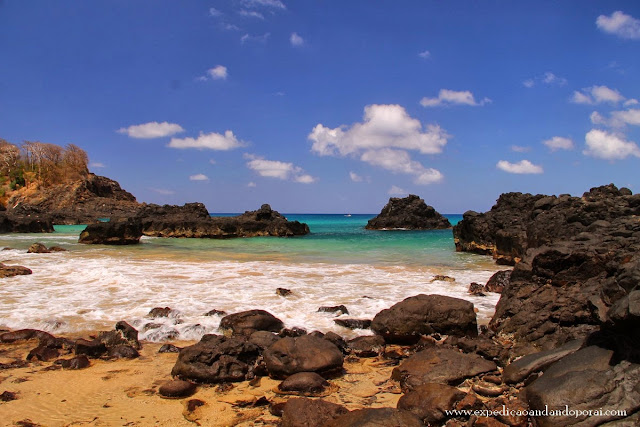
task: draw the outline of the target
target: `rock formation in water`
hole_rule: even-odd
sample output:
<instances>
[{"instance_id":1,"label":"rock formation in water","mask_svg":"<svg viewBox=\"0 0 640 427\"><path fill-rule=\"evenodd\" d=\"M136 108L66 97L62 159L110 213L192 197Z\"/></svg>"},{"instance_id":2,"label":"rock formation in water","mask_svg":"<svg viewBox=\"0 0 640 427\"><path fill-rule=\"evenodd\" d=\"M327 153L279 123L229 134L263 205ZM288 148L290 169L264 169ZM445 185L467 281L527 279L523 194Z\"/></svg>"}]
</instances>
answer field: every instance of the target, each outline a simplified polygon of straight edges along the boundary
<instances>
[{"instance_id":1,"label":"rock formation in water","mask_svg":"<svg viewBox=\"0 0 640 427\"><path fill-rule=\"evenodd\" d=\"M432 207L427 205L424 200L415 195L410 195L404 198L390 198L388 204L384 207L379 215L367 222L366 229L398 229L419 230L442 229L451 228L450 222Z\"/></svg>"}]
</instances>

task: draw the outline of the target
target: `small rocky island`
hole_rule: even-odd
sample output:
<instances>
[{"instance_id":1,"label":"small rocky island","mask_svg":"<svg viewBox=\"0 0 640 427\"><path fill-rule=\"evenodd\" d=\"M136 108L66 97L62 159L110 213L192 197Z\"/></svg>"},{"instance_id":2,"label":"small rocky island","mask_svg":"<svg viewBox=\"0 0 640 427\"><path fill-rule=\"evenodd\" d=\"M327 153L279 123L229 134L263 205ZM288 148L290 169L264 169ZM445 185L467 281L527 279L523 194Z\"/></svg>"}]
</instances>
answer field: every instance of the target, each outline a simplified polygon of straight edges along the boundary
<instances>
[{"instance_id":1,"label":"small rocky island","mask_svg":"<svg viewBox=\"0 0 640 427\"><path fill-rule=\"evenodd\" d=\"M100 222L88 225L86 229L80 234L79 242L89 244L110 244L121 245L138 243L141 236L189 238L209 238L218 239L265 236L290 237L304 235L309 233L309 225L295 221L290 221L278 212L271 209L270 205L264 204L257 211L248 211L243 214L232 217L211 217L203 203L190 203L183 206L160 205L144 205L135 216L130 218L114 219L108 222Z\"/></svg>"},{"instance_id":2,"label":"small rocky island","mask_svg":"<svg viewBox=\"0 0 640 427\"><path fill-rule=\"evenodd\" d=\"M443 229L451 228L451 225L447 218L440 214L431 206L427 205L423 199L416 195L410 195L404 198L390 198L388 202L379 215L369 221L365 228L372 230L395 230L399 229L414 230L420 230Z\"/></svg>"}]
</instances>

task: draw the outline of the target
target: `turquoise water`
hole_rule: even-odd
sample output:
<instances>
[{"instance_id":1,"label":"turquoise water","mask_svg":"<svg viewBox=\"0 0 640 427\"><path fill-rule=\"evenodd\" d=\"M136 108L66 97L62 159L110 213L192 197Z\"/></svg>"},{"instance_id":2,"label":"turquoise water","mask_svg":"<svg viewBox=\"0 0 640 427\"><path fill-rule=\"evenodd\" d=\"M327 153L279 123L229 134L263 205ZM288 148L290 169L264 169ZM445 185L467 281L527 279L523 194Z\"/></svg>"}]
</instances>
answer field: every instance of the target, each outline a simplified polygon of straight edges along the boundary
<instances>
[{"instance_id":1,"label":"turquoise water","mask_svg":"<svg viewBox=\"0 0 640 427\"><path fill-rule=\"evenodd\" d=\"M216 258L274 260L287 260L297 262L317 262L389 265L410 265L459 266L463 268L469 263L478 262L478 257L456 253L451 230L410 231L406 230L365 230L365 224L375 215L307 214L288 214L288 220L304 222L309 225L311 234L287 239L268 237L264 237L222 240L200 239L173 239L143 238L143 245L130 250L152 254L167 251L176 253L181 252L197 258L206 259ZM56 233L67 236L78 235L85 226L55 226ZM453 225L462 219L462 215L446 215ZM233 214L213 214L227 216Z\"/></svg>"}]
</instances>

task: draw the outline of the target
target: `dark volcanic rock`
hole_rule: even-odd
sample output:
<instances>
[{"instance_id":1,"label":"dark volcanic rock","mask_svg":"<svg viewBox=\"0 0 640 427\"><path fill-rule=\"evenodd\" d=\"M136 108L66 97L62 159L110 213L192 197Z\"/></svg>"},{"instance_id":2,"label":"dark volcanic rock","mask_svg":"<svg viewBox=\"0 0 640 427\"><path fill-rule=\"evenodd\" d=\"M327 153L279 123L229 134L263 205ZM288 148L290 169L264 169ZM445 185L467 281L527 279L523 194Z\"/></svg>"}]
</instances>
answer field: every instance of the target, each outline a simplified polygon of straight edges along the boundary
<instances>
[{"instance_id":1,"label":"dark volcanic rock","mask_svg":"<svg viewBox=\"0 0 640 427\"><path fill-rule=\"evenodd\" d=\"M27 251L27 253L50 253L50 251L44 244L40 243L35 243L31 245L30 245Z\"/></svg>"},{"instance_id":2,"label":"dark volcanic rock","mask_svg":"<svg viewBox=\"0 0 640 427\"><path fill-rule=\"evenodd\" d=\"M320 392L330 384L320 375L314 372L299 372L288 377L278 386L279 390L287 392L316 393Z\"/></svg>"},{"instance_id":3,"label":"dark volcanic rock","mask_svg":"<svg viewBox=\"0 0 640 427\"><path fill-rule=\"evenodd\" d=\"M502 293L504 289L508 284L511 276L512 270L503 270L495 273L490 278L485 285L485 291L490 292L498 293Z\"/></svg>"},{"instance_id":4,"label":"dark volcanic rock","mask_svg":"<svg viewBox=\"0 0 640 427\"><path fill-rule=\"evenodd\" d=\"M437 333L462 336L478 336L476 318L472 303L459 299L445 296L420 294L406 299L379 313L374 317L371 328L375 333L384 337L387 342L394 343L416 343L422 335Z\"/></svg>"},{"instance_id":5,"label":"dark volcanic rock","mask_svg":"<svg viewBox=\"0 0 640 427\"><path fill-rule=\"evenodd\" d=\"M400 427L423 427L423 423L415 415L410 412L392 408L377 408L373 409L369 408L352 411L336 418L323 426L326 427L385 427L389 426Z\"/></svg>"},{"instance_id":6,"label":"dark volcanic rock","mask_svg":"<svg viewBox=\"0 0 640 427\"><path fill-rule=\"evenodd\" d=\"M246 212L236 217L210 217L208 211L202 203L192 203L182 206L170 206L146 205L138 213L136 218L142 223L144 235L164 237L224 238L264 236L274 236L287 237L308 234L309 230L308 226L297 221L289 221L283 216L277 212L272 210L268 204L264 204L259 210Z\"/></svg>"},{"instance_id":7,"label":"dark volcanic rock","mask_svg":"<svg viewBox=\"0 0 640 427\"><path fill-rule=\"evenodd\" d=\"M137 244L142 236L142 226L140 222L134 219L127 219L125 220L112 220L108 222L100 222L88 225L81 233L79 239L79 243L88 244L126 245Z\"/></svg>"},{"instance_id":8,"label":"dark volcanic rock","mask_svg":"<svg viewBox=\"0 0 640 427\"><path fill-rule=\"evenodd\" d=\"M169 317L172 313L176 313L169 307L156 307L152 309L151 309L147 316L151 318L156 318Z\"/></svg>"},{"instance_id":9,"label":"dark volcanic rock","mask_svg":"<svg viewBox=\"0 0 640 427\"><path fill-rule=\"evenodd\" d=\"M323 427L328 422L348 412L348 410L340 405L322 400L303 398L292 398L287 401L283 408L282 417L282 427Z\"/></svg>"},{"instance_id":10,"label":"dark volcanic rock","mask_svg":"<svg viewBox=\"0 0 640 427\"><path fill-rule=\"evenodd\" d=\"M338 315L345 314L349 314L348 309L343 305L339 305L337 306L323 306L319 307L318 312L324 312L335 313Z\"/></svg>"},{"instance_id":11,"label":"dark volcanic rock","mask_svg":"<svg viewBox=\"0 0 640 427\"><path fill-rule=\"evenodd\" d=\"M368 221L366 229L402 229L419 230L442 229L451 228L450 222L432 207L427 205L424 200L415 195L410 195L404 198L390 198L388 204L384 207L379 215Z\"/></svg>"},{"instance_id":12,"label":"dark volcanic rock","mask_svg":"<svg viewBox=\"0 0 640 427\"><path fill-rule=\"evenodd\" d=\"M227 337L215 335L205 335L197 344L183 348L180 353L171 373L175 377L206 383L214 383L240 381L245 380L252 370L259 354L259 348L242 337Z\"/></svg>"},{"instance_id":13,"label":"dark volcanic rock","mask_svg":"<svg viewBox=\"0 0 640 427\"><path fill-rule=\"evenodd\" d=\"M118 345L108 349L108 357L116 359L133 359L139 357L138 351L133 347L129 345Z\"/></svg>"},{"instance_id":14,"label":"dark volcanic rock","mask_svg":"<svg viewBox=\"0 0 640 427\"><path fill-rule=\"evenodd\" d=\"M231 330L234 335L243 335L248 336L257 331L262 331L279 332L284 326L283 322L271 314L263 310L251 310L229 315L222 318L219 326L221 330Z\"/></svg>"},{"instance_id":15,"label":"dark volcanic rock","mask_svg":"<svg viewBox=\"0 0 640 427\"><path fill-rule=\"evenodd\" d=\"M280 296L285 297L292 295L294 293L290 290L285 288L277 288L276 291L276 295Z\"/></svg>"},{"instance_id":16,"label":"dark volcanic rock","mask_svg":"<svg viewBox=\"0 0 640 427\"><path fill-rule=\"evenodd\" d=\"M158 351L158 353L179 353L181 349L178 347L172 344L163 344Z\"/></svg>"},{"instance_id":17,"label":"dark volcanic rock","mask_svg":"<svg viewBox=\"0 0 640 427\"><path fill-rule=\"evenodd\" d=\"M466 354L450 349L430 348L419 352L408 358L392 371L392 379L400 381L402 388L411 390L422 384L429 383L436 383L452 385L457 385L465 379L484 373L496 370L497 366L494 362L488 361L475 354Z\"/></svg>"},{"instance_id":18,"label":"dark volcanic rock","mask_svg":"<svg viewBox=\"0 0 640 427\"><path fill-rule=\"evenodd\" d=\"M368 319L334 319L334 323L340 326L350 329L366 329L370 328L372 321Z\"/></svg>"},{"instance_id":19,"label":"dark volcanic rock","mask_svg":"<svg viewBox=\"0 0 640 427\"><path fill-rule=\"evenodd\" d=\"M266 331L254 331L249 337L249 342L253 343L262 349L266 349L276 342L282 338L272 332Z\"/></svg>"},{"instance_id":20,"label":"dark volcanic rock","mask_svg":"<svg viewBox=\"0 0 640 427\"><path fill-rule=\"evenodd\" d=\"M17 212L0 212L0 233L11 233L15 232L20 233L49 233L54 231L52 222L50 217L40 214L30 215L32 214L23 215Z\"/></svg>"},{"instance_id":21,"label":"dark volcanic rock","mask_svg":"<svg viewBox=\"0 0 640 427\"><path fill-rule=\"evenodd\" d=\"M27 356L27 360L31 360L36 359L40 361L49 361L55 359L60 355L58 349L46 346L47 345L39 345L39 346L31 350Z\"/></svg>"},{"instance_id":22,"label":"dark volcanic rock","mask_svg":"<svg viewBox=\"0 0 640 427\"><path fill-rule=\"evenodd\" d=\"M98 340L89 341L84 339L77 339L75 346L75 354L79 356L81 355L85 355L92 358L98 358L107 353L107 349L106 345Z\"/></svg>"},{"instance_id":23,"label":"dark volcanic rock","mask_svg":"<svg viewBox=\"0 0 640 427\"><path fill-rule=\"evenodd\" d=\"M545 368L566 356L579 350L585 342L584 340L574 340L556 349L544 351L537 353L530 354L519 359L506 366L503 371L503 379L505 383L509 384L521 382L533 373L544 370Z\"/></svg>"},{"instance_id":24,"label":"dark volcanic rock","mask_svg":"<svg viewBox=\"0 0 640 427\"><path fill-rule=\"evenodd\" d=\"M342 368L343 362L343 356L341 351L333 344L327 340L310 335L306 335L295 338L283 338L272 345L264 352L263 356L269 375L275 378L282 378L300 372L314 372L321 373L333 371Z\"/></svg>"},{"instance_id":25,"label":"dark volcanic rock","mask_svg":"<svg viewBox=\"0 0 640 427\"><path fill-rule=\"evenodd\" d=\"M427 383L417 387L404 395L398 401L397 408L411 412L423 421L427 425L432 425L443 421L448 418L445 412L456 408L456 403L465 398L465 393L453 387L446 385L434 383Z\"/></svg>"},{"instance_id":26,"label":"dark volcanic rock","mask_svg":"<svg viewBox=\"0 0 640 427\"><path fill-rule=\"evenodd\" d=\"M161 396L171 398L177 398L188 397L194 394L197 388L196 384L188 381L178 380L173 380L165 383L159 387L158 391Z\"/></svg>"},{"instance_id":27,"label":"dark volcanic rock","mask_svg":"<svg viewBox=\"0 0 640 427\"><path fill-rule=\"evenodd\" d=\"M384 351L385 345L385 340L380 336L375 335L373 336L361 336L348 341L348 348L356 357L376 357Z\"/></svg>"},{"instance_id":28,"label":"dark volcanic rock","mask_svg":"<svg viewBox=\"0 0 640 427\"><path fill-rule=\"evenodd\" d=\"M482 285L476 282L472 282L469 286L468 293L475 296L486 296L483 292L485 288L484 289L484 285Z\"/></svg>"},{"instance_id":29,"label":"dark volcanic rock","mask_svg":"<svg viewBox=\"0 0 640 427\"><path fill-rule=\"evenodd\" d=\"M83 369L89 367L90 363L89 359L84 355L80 355L82 356L77 356L70 359L59 359L54 362L59 365L64 369L74 370Z\"/></svg>"},{"instance_id":30,"label":"dark volcanic rock","mask_svg":"<svg viewBox=\"0 0 640 427\"><path fill-rule=\"evenodd\" d=\"M0 278L11 277L19 275L27 275L32 274L32 270L22 266L8 266L0 262Z\"/></svg>"},{"instance_id":31,"label":"dark volcanic rock","mask_svg":"<svg viewBox=\"0 0 640 427\"><path fill-rule=\"evenodd\" d=\"M613 409L617 411L625 411L629 415L640 409L640 390L638 386L640 379L640 365L625 361L611 366L613 351L591 346L567 356L546 369L542 376L526 387L526 397L529 407L534 410L543 410L548 407L548 411L563 411L567 405L570 410L581 411L577 414L567 414L559 416L537 417L536 424L542 427L564 425L576 425L583 421L581 425L596 425L595 423L589 424L583 422L588 418L588 410ZM610 415L597 418L599 424L623 417Z\"/></svg>"}]
</instances>

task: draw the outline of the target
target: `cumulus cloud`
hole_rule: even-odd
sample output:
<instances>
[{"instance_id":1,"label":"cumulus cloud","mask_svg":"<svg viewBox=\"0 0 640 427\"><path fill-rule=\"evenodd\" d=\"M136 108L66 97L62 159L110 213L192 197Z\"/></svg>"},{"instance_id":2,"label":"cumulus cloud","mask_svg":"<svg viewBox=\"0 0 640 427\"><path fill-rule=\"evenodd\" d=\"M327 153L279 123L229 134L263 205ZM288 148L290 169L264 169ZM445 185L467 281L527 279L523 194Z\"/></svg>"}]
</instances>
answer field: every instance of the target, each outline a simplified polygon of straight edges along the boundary
<instances>
[{"instance_id":1,"label":"cumulus cloud","mask_svg":"<svg viewBox=\"0 0 640 427\"><path fill-rule=\"evenodd\" d=\"M574 148L574 144L572 140L565 137L555 136L550 139L542 141L544 145L545 145L553 152L560 150L570 150Z\"/></svg>"},{"instance_id":2,"label":"cumulus cloud","mask_svg":"<svg viewBox=\"0 0 640 427\"><path fill-rule=\"evenodd\" d=\"M611 16L601 15L596 19L596 24L599 29L607 33L613 34L624 39L640 39L640 20L635 18L620 11L614 11Z\"/></svg>"},{"instance_id":3,"label":"cumulus cloud","mask_svg":"<svg viewBox=\"0 0 640 427\"><path fill-rule=\"evenodd\" d=\"M418 54L419 57L423 59L427 59L430 58L431 54L430 51L426 50L419 53Z\"/></svg>"},{"instance_id":4,"label":"cumulus cloud","mask_svg":"<svg viewBox=\"0 0 640 427\"><path fill-rule=\"evenodd\" d=\"M249 34L245 34L240 38L241 44L244 44L250 42L263 43L263 44L267 42L270 36L270 32L268 32L262 35L257 35L253 36Z\"/></svg>"},{"instance_id":5,"label":"cumulus cloud","mask_svg":"<svg viewBox=\"0 0 640 427\"><path fill-rule=\"evenodd\" d=\"M532 79L528 79L524 81L523 80L523 85L528 88L531 88L535 86L535 81Z\"/></svg>"},{"instance_id":6,"label":"cumulus cloud","mask_svg":"<svg viewBox=\"0 0 640 427\"><path fill-rule=\"evenodd\" d=\"M305 42L304 39L295 32L293 32L290 37L290 42L292 46L297 47L304 45Z\"/></svg>"},{"instance_id":7,"label":"cumulus cloud","mask_svg":"<svg viewBox=\"0 0 640 427\"><path fill-rule=\"evenodd\" d=\"M431 107L451 105L459 105L482 106L491 102L489 98L484 98L478 102L475 99L473 94L469 91L457 91L445 89L441 89L439 92L438 97L433 98L423 97L420 102L421 105L425 107Z\"/></svg>"},{"instance_id":8,"label":"cumulus cloud","mask_svg":"<svg viewBox=\"0 0 640 427\"><path fill-rule=\"evenodd\" d=\"M394 185L388 190L388 194L391 195L402 195L407 194L407 191L395 185Z\"/></svg>"},{"instance_id":9,"label":"cumulus cloud","mask_svg":"<svg viewBox=\"0 0 640 427\"><path fill-rule=\"evenodd\" d=\"M409 116L405 109L398 105L370 105L365 107L363 121L349 126L344 125L333 129L320 124L316 125L307 138L313 142L311 151L321 156L350 156L359 158L361 161L383 168L392 172L413 175L416 183L425 184L441 180L442 176L438 170L424 167L421 163L414 161L406 150L414 150L424 154L436 154L442 151L449 137L443 129L436 125L427 125L424 130L420 121Z\"/></svg>"},{"instance_id":10,"label":"cumulus cloud","mask_svg":"<svg viewBox=\"0 0 640 427\"><path fill-rule=\"evenodd\" d=\"M352 171L349 172L350 179L354 182L361 182L363 181L363 177L359 175Z\"/></svg>"},{"instance_id":11,"label":"cumulus cloud","mask_svg":"<svg viewBox=\"0 0 640 427\"><path fill-rule=\"evenodd\" d=\"M630 156L640 157L640 149L637 144L631 141L627 141L623 135L616 134L596 129L593 129L586 134L585 140L587 148L583 152L583 154L594 157L609 160L619 160L624 159Z\"/></svg>"},{"instance_id":12,"label":"cumulus cloud","mask_svg":"<svg viewBox=\"0 0 640 427\"><path fill-rule=\"evenodd\" d=\"M510 147L512 151L517 152L523 153L524 152L529 152L531 149L531 147L525 146L513 145Z\"/></svg>"},{"instance_id":13,"label":"cumulus cloud","mask_svg":"<svg viewBox=\"0 0 640 427\"><path fill-rule=\"evenodd\" d=\"M247 7L251 8L260 7L269 7L277 9L286 9L285 5L282 1L278 0L242 0L241 3Z\"/></svg>"},{"instance_id":14,"label":"cumulus cloud","mask_svg":"<svg viewBox=\"0 0 640 427\"><path fill-rule=\"evenodd\" d=\"M208 181L209 179L207 176L201 173L200 173L198 174L197 174L189 176L189 180L194 181Z\"/></svg>"},{"instance_id":15,"label":"cumulus cloud","mask_svg":"<svg viewBox=\"0 0 640 427\"><path fill-rule=\"evenodd\" d=\"M272 160L268 160L258 156L248 154L244 157L249 160L247 163L248 168L256 172L261 176L266 177L275 178L283 180L289 180L300 183L309 184L317 181L317 178L305 173L301 167L296 166L292 163Z\"/></svg>"},{"instance_id":16,"label":"cumulus cloud","mask_svg":"<svg viewBox=\"0 0 640 427\"><path fill-rule=\"evenodd\" d=\"M220 65L218 65L208 70L207 73L210 77L211 78L215 80L222 80L226 79L228 74L227 67Z\"/></svg>"},{"instance_id":17,"label":"cumulus cloud","mask_svg":"<svg viewBox=\"0 0 640 427\"><path fill-rule=\"evenodd\" d=\"M592 112L590 119L593 124L613 127L617 128L621 128L627 125L631 125L640 126L640 109L628 109L630 110L617 111L613 111L610 116L610 118L605 117L596 111Z\"/></svg>"},{"instance_id":18,"label":"cumulus cloud","mask_svg":"<svg viewBox=\"0 0 640 427\"><path fill-rule=\"evenodd\" d=\"M500 160L496 166L499 169L509 173L518 174L543 174L543 169L541 166L533 164L528 160L522 160L516 163L512 163L504 160Z\"/></svg>"},{"instance_id":19,"label":"cumulus cloud","mask_svg":"<svg viewBox=\"0 0 640 427\"><path fill-rule=\"evenodd\" d=\"M238 12L239 15L246 17L256 18L259 19L264 20L264 15L261 13L256 11L246 10L243 9Z\"/></svg>"},{"instance_id":20,"label":"cumulus cloud","mask_svg":"<svg viewBox=\"0 0 640 427\"><path fill-rule=\"evenodd\" d=\"M185 131L180 125L166 122L158 123L160 122L150 122L142 124L130 126L126 128L121 128L116 132L123 134L125 134L132 138L143 139L148 139L159 138L173 135Z\"/></svg>"},{"instance_id":21,"label":"cumulus cloud","mask_svg":"<svg viewBox=\"0 0 640 427\"><path fill-rule=\"evenodd\" d=\"M533 88L537 84L542 84L550 86L563 86L567 84L567 79L563 77L558 76L553 73L548 71L541 75L530 78L524 81L523 85L528 88Z\"/></svg>"},{"instance_id":22,"label":"cumulus cloud","mask_svg":"<svg viewBox=\"0 0 640 427\"><path fill-rule=\"evenodd\" d=\"M620 94L617 90L602 86L595 85L591 87L582 89L581 91L574 91L571 101L578 104L586 104L591 105L605 103L616 104L625 100L625 97Z\"/></svg>"},{"instance_id":23,"label":"cumulus cloud","mask_svg":"<svg viewBox=\"0 0 640 427\"><path fill-rule=\"evenodd\" d=\"M218 17L223 15L223 13L217 9L212 7L209 10L209 15L213 17Z\"/></svg>"},{"instance_id":24,"label":"cumulus cloud","mask_svg":"<svg viewBox=\"0 0 640 427\"><path fill-rule=\"evenodd\" d=\"M172 148L183 149L193 148L198 149L206 149L222 151L226 151L245 146L246 144L235 136L231 130L226 130L224 135L213 132L206 134L201 132L197 139L189 137L181 139L176 138L172 138L168 146Z\"/></svg>"}]
</instances>

